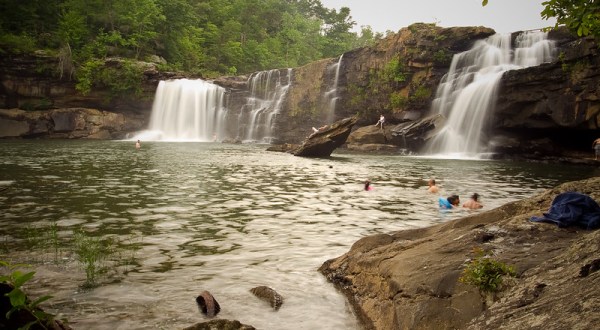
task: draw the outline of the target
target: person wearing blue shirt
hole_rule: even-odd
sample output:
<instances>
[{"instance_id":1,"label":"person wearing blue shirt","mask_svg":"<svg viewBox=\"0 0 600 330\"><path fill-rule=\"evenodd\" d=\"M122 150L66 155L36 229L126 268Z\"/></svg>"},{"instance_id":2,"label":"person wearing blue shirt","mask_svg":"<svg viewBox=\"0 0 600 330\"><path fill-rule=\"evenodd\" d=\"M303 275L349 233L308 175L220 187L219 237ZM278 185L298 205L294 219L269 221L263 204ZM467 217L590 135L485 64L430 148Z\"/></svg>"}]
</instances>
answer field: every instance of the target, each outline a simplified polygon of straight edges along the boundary
<instances>
[{"instance_id":1,"label":"person wearing blue shirt","mask_svg":"<svg viewBox=\"0 0 600 330\"><path fill-rule=\"evenodd\" d=\"M440 197L439 200L439 207L442 209L451 209L460 205L460 200L458 195L452 195L447 198Z\"/></svg>"}]
</instances>

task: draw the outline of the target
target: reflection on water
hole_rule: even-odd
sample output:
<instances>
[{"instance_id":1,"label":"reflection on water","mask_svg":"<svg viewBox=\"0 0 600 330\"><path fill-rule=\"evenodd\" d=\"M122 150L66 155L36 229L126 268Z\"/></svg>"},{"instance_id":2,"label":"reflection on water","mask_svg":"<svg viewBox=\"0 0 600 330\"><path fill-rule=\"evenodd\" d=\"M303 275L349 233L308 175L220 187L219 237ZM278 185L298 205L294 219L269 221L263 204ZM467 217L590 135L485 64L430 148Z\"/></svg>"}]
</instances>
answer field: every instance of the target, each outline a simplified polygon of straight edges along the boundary
<instances>
[{"instance_id":1,"label":"reflection on water","mask_svg":"<svg viewBox=\"0 0 600 330\"><path fill-rule=\"evenodd\" d=\"M282 153L266 152L264 146L199 143L142 143L142 150L136 150L131 142L99 141L0 141L0 239L10 250L3 253L0 259L11 261L31 260L23 238L25 228L58 223L60 237L68 237L76 228L100 235L113 235L125 241L134 237L141 248L135 255L136 259L122 278L91 290L81 290L79 286L86 276L69 255L63 264L35 264L37 273L30 289L36 294L51 294L50 310L63 312L75 329L134 329L153 328L178 329L205 320L196 308L194 298L203 290L211 291L223 308L218 317L238 320L261 329L357 329L358 325L342 295L318 273L317 268L325 261L345 253L355 241L366 235L424 226L454 219L469 213L463 210L441 213L437 207L437 197L425 193L428 178L437 178L444 195L458 193L464 200L473 192L479 192L485 210L526 197L562 182L597 175L594 168L493 161L467 161L350 154L338 151L331 159L305 159ZM285 303L276 313L249 292L251 287L269 285L285 297ZM373 182L373 191L363 191L363 181L368 178Z\"/></svg>"}]
</instances>

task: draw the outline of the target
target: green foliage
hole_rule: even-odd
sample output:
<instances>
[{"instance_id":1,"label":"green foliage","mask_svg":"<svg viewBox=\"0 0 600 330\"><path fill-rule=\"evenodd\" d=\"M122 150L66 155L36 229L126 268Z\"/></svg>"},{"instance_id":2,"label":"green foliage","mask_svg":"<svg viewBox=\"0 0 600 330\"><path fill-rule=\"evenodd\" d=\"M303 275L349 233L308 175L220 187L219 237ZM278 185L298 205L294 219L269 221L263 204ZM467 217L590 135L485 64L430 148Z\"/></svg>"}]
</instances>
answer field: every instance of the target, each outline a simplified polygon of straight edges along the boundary
<instances>
[{"instance_id":1,"label":"green foliage","mask_svg":"<svg viewBox=\"0 0 600 330\"><path fill-rule=\"evenodd\" d=\"M388 62L384 69L383 74L381 78L385 79L386 81L393 82L403 82L407 80L407 77L405 71L404 65L398 58L394 58Z\"/></svg>"},{"instance_id":2,"label":"green foliage","mask_svg":"<svg viewBox=\"0 0 600 330\"><path fill-rule=\"evenodd\" d=\"M390 94L390 104L392 108L396 109L400 108L404 108L407 104L407 100L408 101L406 97L401 95L399 92L394 92Z\"/></svg>"},{"instance_id":3,"label":"green foliage","mask_svg":"<svg viewBox=\"0 0 600 330\"><path fill-rule=\"evenodd\" d=\"M104 61L92 59L84 63L77 75L77 82L76 87L78 91L85 95L90 92L94 86L107 88L113 97L129 94L134 94L139 95L141 92L141 84L143 77L143 68L136 62L128 60L117 60L110 65L106 65Z\"/></svg>"},{"instance_id":4,"label":"green foliage","mask_svg":"<svg viewBox=\"0 0 600 330\"><path fill-rule=\"evenodd\" d=\"M439 49L438 51L433 54L433 58L437 63L442 64L446 64L450 63L451 59L452 59L452 55L449 54L447 50L443 49Z\"/></svg>"},{"instance_id":5,"label":"green foliage","mask_svg":"<svg viewBox=\"0 0 600 330\"><path fill-rule=\"evenodd\" d=\"M410 101L418 102L422 102L427 101L431 97L432 93L431 89L430 89L425 86L421 85L417 87L417 88L412 94L410 98L412 100Z\"/></svg>"},{"instance_id":6,"label":"green foliage","mask_svg":"<svg viewBox=\"0 0 600 330\"><path fill-rule=\"evenodd\" d=\"M106 263L112 255L116 253L115 242L111 239L103 239L96 237L90 236L83 231L78 231L74 233L73 240L76 254L86 273L86 281L84 285L86 287L93 287L97 285L97 279L99 275L104 273L108 270Z\"/></svg>"},{"instance_id":7,"label":"green foliage","mask_svg":"<svg viewBox=\"0 0 600 330\"><path fill-rule=\"evenodd\" d=\"M6 318L9 319L16 311L26 311L34 317L34 321L29 323L20 329L28 329L33 326L37 325L45 329L47 324L53 320L53 315L41 311L38 307L39 304L51 298L51 296L44 296L39 298L34 301L29 301L25 293L22 288L24 284L33 278L35 272L23 272L19 269L24 267L27 265L19 264L13 265L7 262L0 260L0 266L7 268L10 274L0 276L0 282L9 284L13 289L5 295L10 299L11 308L6 314Z\"/></svg>"},{"instance_id":8,"label":"green foliage","mask_svg":"<svg viewBox=\"0 0 600 330\"><path fill-rule=\"evenodd\" d=\"M36 48L36 42L35 38L30 36L26 34L19 35L11 34L0 34L0 54L6 54L8 49L9 51L15 54L22 54L29 53L33 52Z\"/></svg>"},{"instance_id":9,"label":"green foliage","mask_svg":"<svg viewBox=\"0 0 600 330\"><path fill-rule=\"evenodd\" d=\"M541 3L545 6L541 14L542 18L547 19L554 17L557 21L555 27L564 25L570 30L580 36L586 36L590 35L597 39L600 38L600 2L595 0L547 0ZM488 4L488 0L482 0L482 5L485 6Z\"/></svg>"},{"instance_id":10,"label":"green foliage","mask_svg":"<svg viewBox=\"0 0 600 330\"><path fill-rule=\"evenodd\" d=\"M95 86L107 85L117 93L131 91L131 76L125 86L106 81L107 75L96 75L97 63L110 56L138 59L151 55L158 55L166 60L170 70L184 70L205 75L243 74L266 69L300 66L325 57L336 57L347 50L370 44L382 35L373 33L370 27L363 27L360 34L353 32L354 22L347 7L338 10L325 8L319 0L203 0L123 0L119 1L81 0L51 0L45 1L0 2L0 46L1 52L22 53L45 47L56 49L69 48L80 91L87 92Z\"/></svg>"},{"instance_id":11,"label":"green foliage","mask_svg":"<svg viewBox=\"0 0 600 330\"><path fill-rule=\"evenodd\" d=\"M476 256L467 266L464 270L462 275L459 279L460 282L478 287L481 292L496 292L500 290L504 276L510 276L514 277L516 274L514 267L493 259L482 250L477 248L475 251Z\"/></svg>"},{"instance_id":12,"label":"green foliage","mask_svg":"<svg viewBox=\"0 0 600 330\"><path fill-rule=\"evenodd\" d=\"M593 35L596 39L600 37L600 2L595 0L547 0L542 3L545 7L541 14L542 18L547 19L554 16L557 20L556 26L564 25L579 36Z\"/></svg>"}]
</instances>

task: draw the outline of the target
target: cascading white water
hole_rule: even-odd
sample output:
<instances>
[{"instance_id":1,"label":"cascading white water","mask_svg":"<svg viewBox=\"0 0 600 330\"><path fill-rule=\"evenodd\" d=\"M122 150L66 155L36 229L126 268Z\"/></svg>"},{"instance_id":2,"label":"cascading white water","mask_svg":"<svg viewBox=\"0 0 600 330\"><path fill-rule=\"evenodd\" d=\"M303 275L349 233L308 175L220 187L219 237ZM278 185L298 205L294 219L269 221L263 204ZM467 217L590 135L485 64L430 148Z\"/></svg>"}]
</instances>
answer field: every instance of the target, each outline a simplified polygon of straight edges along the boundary
<instances>
[{"instance_id":1,"label":"cascading white water","mask_svg":"<svg viewBox=\"0 0 600 330\"><path fill-rule=\"evenodd\" d=\"M343 57L343 53L339 58L336 64L332 65L328 70L335 70L334 80L332 86L324 95L325 101L327 104L327 110L326 123L329 124L333 123L335 117L335 113L336 103L339 97L338 98L337 92L339 77L340 70Z\"/></svg>"},{"instance_id":2,"label":"cascading white water","mask_svg":"<svg viewBox=\"0 0 600 330\"><path fill-rule=\"evenodd\" d=\"M272 70L255 73L248 80L250 96L238 112L226 107L226 89L207 81L183 79L164 81L159 82L155 96L148 130L140 133L133 138L148 141L203 141L242 140L246 142L271 142L276 116L279 112L286 94L291 84L292 69L285 70Z\"/></svg>"},{"instance_id":3,"label":"cascading white water","mask_svg":"<svg viewBox=\"0 0 600 330\"><path fill-rule=\"evenodd\" d=\"M432 106L432 112L440 114L447 119L445 125L429 143L427 147L427 154L440 154L447 158L473 158L486 151L486 136L485 132L487 121L493 112L496 100L497 86L503 73L509 70L519 69L540 64L551 61L554 54L554 43L547 39L547 33L539 31L529 31L521 34L516 38L514 52L511 48L510 35L504 35L496 34L484 40L477 41L471 49L465 52L454 55L449 71L442 79L436 93Z\"/></svg>"},{"instance_id":4,"label":"cascading white water","mask_svg":"<svg viewBox=\"0 0 600 330\"><path fill-rule=\"evenodd\" d=\"M287 71L277 70L262 71L254 74L248 79L248 84L251 94L240 113L240 123L245 123L245 133L241 135L244 141L256 141L270 143L273 138L272 134L274 127L276 116L280 112L283 101L291 84L292 74L292 70L290 67Z\"/></svg>"},{"instance_id":5,"label":"cascading white water","mask_svg":"<svg viewBox=\"0 0 600 330\"><path fill-rule=\"evenodd\" d=\"M134 139L172 141L212 141L215 136L223 136L225 129L223 123L227 111L224 106L225 94L225 89L212 83L200 80L177 79L179 80L160 81L156 91L149 126L149 130L138 135Z\"/></svg>"}]
</instances>

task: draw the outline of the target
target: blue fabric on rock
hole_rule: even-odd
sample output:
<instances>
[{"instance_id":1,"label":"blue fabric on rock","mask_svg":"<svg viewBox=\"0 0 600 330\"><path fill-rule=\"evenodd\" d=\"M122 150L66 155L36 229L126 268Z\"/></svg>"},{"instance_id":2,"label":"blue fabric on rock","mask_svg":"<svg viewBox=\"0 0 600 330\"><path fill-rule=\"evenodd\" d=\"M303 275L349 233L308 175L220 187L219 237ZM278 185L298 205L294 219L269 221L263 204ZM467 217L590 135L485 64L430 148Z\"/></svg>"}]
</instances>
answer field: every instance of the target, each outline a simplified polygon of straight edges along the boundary
<instances>
[{"instance_id":1,"label":"blue fabric on rock","mask_svg":"<svg viewBox=\"0 0 600 330\"><path fill-rule=\"evenodd\" d=\"M440 197L439 200L439 207L443 209L451 209L453 207L452 205L446 198Z\"/></svg>"},{"instance_id":2,"label":"blue fabric on rock","mask_svg":"<svg viewBox=\"0 0 600 330\"><path fill-rule=\"evenodd\" d=\"M566 192L556 196L553 201L549 210L540 217L533 216L530 220L536 222L547 222L554 223L561 227L578 226L587 229L596 229L600 227L600 205L593 199L587 195L575 192Z\"/></svg>"}]
</instances>

